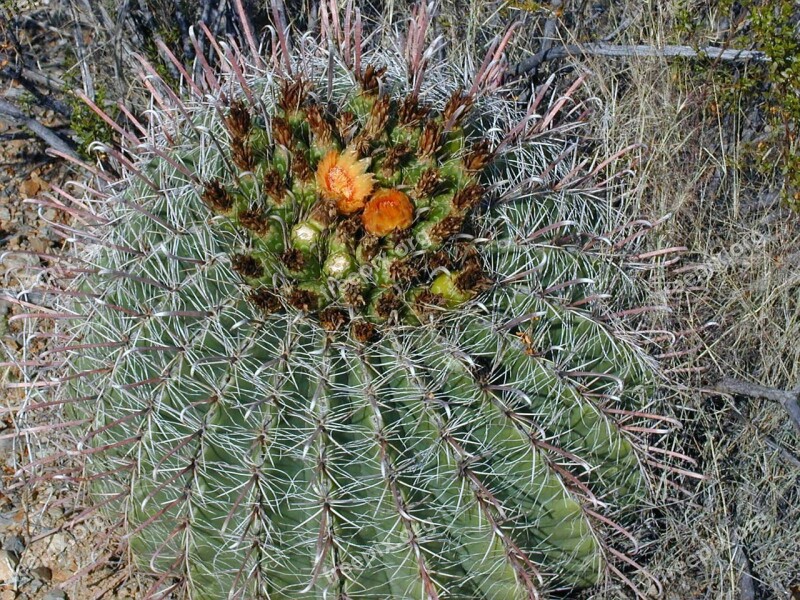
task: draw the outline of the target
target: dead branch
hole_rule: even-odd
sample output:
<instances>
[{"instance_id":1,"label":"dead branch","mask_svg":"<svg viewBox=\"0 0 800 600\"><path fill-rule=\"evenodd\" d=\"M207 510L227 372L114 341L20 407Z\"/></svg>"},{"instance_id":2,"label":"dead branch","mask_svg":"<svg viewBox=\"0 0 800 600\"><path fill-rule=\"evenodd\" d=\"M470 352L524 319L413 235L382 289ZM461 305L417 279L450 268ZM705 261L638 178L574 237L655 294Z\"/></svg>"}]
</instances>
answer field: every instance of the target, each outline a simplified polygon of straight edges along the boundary
<instances>
[{"instance_id":1,"label":"dead branch","mask_svg":"<svg viewBox=\"0 0 800 600\"><path fill-rule=\"evenodd\" d=\"M726 394L744 396L752 398L763 398L780 404L788 414L792 421L795 428L800 432L800 386L790 391L781 390L726 377L721 380L715 387L716 391Z\"/></svg>"},{"instance_id":2,"label":"dead branch","mask_svg":"<svg viewBox=\"0 0 800 600\"><path fill-rule=\"evenodd\" d=\"M9 67L0 69L0 77L18 83L34 97L38 105L54 111L69 120L73 110L65 103L50 95L42 93L37 87L32 80L24 75L21 69L13 69Z\"/></svg>"},{"instance_id":3,"label":"dead branch","mask_svg":"<svg viewBox=\"0 0 800 600\"><path fill-rule=\"evenodd\" d=\"M63 92L65 88L65 83L59 78L49 74L38 72L26 67L14 70L8 67L4 67L2 73L11 75L17 73L16 78L23 78L31 83L55 92Z\"/></svg>"},{"instance_id":4,"label":"dead branch","mask_svg":"<svg viewBox=\"0 0 800 600\"><path fill-rule=\"evenodd\" d=\"M629 28L632 24L636 22L637 17L633 16L627 16L612 32L602 38L601 41L606 43L610 43L614 39L620 34Z\"/></svg>"},{"instance_id":5,"label":"dead branch","mask_svg":"<svg viewBox=\"0 0 800 600\"><path fill-rule=\"evenodd\" d=\"M740 568L739 583L740 600L755 600L756 597L751 565L744 546L739 540L738 535L734 532L733 562Z\"/></svg>"},{"instance_id":6,"label":"dead branch","mask_svg":"<svg viewBox=\"0 0 800 600\"><path fill-rule=\"evenodd\" d=\"M4 119L17 126L25 127L41 139L52 148L75 158L79 158L72 143L64 139L57 133L24 113L10 102L4 100L0 100L0 118Z\"/></svg>"},{"instance_id":7,"label":"dead branch","mask_svg":"<svg viewBox=\"0 0 800 600\"><path fill-rule=\"evenodd\" d=\"M543 62L571 56L598 56L627 58L628 57L697 58L704 58L729 62L768 62L769 58L764 52L751 50L726 49L711 46L699 49L682 45L671 45L660 47L648 45L618 45L601 42L577 44L556 46L522 61L510 69L509 73L513 76L521 75L537 69Z\"/></svg>"},{"instance_id":8,"label":"dead branch","mask_svg":"<svg viewBox=\"0 0 800 600\"><path fill-rule=\"evenodd\" d=\"M762 439L766 445L779 454L788 463L799 469L800 469L800 459L797 457L784 446L778 442L770 435L763 435Z\"/></svg>"},{"instance_id":9,"label":"dead branch","mask_svg":"<svg viewBox=\"0 0 800 600\"><path fill-rule=\"evenodd\" d=\"M556 28L557 26L558 12L562 5L562 0L553 0L550 2L551 8L551 13L545 22L541 40L541 46L538 52L529 60L537 66L547 59L548 54L553 48L554 41L557 33Z\"/></svg>"},{"instance_id":10,"label":"dead branch","mask_svg":"<svg viewBox=\"0 0 800 600\"><path fill-rule=\"evenodd\" d=\"M86 50L83 41L83 35L74 6L70 6L73 15L74 27L73 35L74 41L74 50L81 73L81 79L84 91L89 98L94 100L95 94L92 75L89 68L89 64L86 59Z\"/></svg>"}]
</instances>

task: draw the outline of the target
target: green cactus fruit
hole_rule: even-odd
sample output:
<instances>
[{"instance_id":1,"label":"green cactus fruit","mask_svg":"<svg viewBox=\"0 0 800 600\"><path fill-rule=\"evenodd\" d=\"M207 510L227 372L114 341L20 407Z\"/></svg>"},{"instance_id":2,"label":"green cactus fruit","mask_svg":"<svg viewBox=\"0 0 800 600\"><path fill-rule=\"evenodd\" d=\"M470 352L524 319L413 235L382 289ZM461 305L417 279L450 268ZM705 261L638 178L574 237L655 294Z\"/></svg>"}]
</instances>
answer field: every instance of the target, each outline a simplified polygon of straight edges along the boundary
<instances>
[{"instance_id":1,"label":"green cactus fruit","mask_svg":"<svg viewBox=\"0 0 800 600\"><path fill-rule=\"evenodd\" d=\"M61 370L50 386L27 388L64 404L64 422L73 428L93 504L115 519L138 567L159 574L149 596L172 592L196 599L531 599L555 590L582 589L631 569L627 529L647 496L646 451L633 424L652 402L657 379L656 367L612 313L636 301L636 284L621 253L597 243L623 220L610 206L610 193L569 160L574 123L559 114L571 91L546 108L543 89L521 107L504 86L498 68L507 38L496 44L465 90L456 85L465 78L446 64L430 67L425 41L430 9L417 7L403 53L361 40L358 13L335 19L324 6L322 41L276 45L274 64L220 48L220 74L205 67L204 86L191 82L183 99L152 77L155 104L149 122L127 133L129 163L71 207L85 230L69 229L76 241L48 315L55 315Z\"/></svg>"}]
</instances>

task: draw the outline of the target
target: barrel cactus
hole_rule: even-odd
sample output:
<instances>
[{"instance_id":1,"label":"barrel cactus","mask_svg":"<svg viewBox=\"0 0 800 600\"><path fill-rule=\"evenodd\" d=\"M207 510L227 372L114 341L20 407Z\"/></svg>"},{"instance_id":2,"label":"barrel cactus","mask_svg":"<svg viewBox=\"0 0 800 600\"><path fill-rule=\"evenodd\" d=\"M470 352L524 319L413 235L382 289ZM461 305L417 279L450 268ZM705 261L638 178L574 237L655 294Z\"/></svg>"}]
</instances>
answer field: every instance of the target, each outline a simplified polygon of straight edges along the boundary
<instances>
[{"instance_id":1,"label":"barrel cactus","mask_svg":"<svg viewBox=\"0 0 800 600\"><path fill-rule=\"evenodd\" d=\"M613 208L602 164L585 170L573 139L576 85L559 96L540 86L525 103L505 87L502 68L508 36L496 41L478 68L463 74L470 57L434 61L429 38L430 9L417 7L405 33L368 42L357 10L340 15L323 4L319 38L276 32L271 60L260 58L248 28L249 53L215 40L219 67L200 61L200 80L185 75L181 90L171 90L144 61L153 103L145 125L130 115L131 130L120 130L123 150L106 149L119 174L95 170L98 188L46 202L61 205L81 226L62 226L74 244L52 270L60 286L49 290L47 310L26 318L54 318L59 372L25 388L63 407L63 426L72 430L92 504L114 519L138 567L156 574L150 596L177 594L192 598L518 599L589 587L609 577L627 581L635 569L628 527L647 498L647 449L638 438L654 394L657 370L617 316L637 300L637 284L621 247L634 236Z\"/></svg>"}]
</instances>

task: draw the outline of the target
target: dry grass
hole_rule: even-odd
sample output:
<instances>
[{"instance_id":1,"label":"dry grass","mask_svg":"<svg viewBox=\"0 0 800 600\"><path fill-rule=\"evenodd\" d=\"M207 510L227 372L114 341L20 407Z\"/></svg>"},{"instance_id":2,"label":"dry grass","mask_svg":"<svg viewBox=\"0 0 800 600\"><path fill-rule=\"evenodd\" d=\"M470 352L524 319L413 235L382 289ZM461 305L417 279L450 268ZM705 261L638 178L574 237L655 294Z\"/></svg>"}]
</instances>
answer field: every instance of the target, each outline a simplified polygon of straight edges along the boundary
<instances>
[{"instance_id":1,"label":"dry grass","mask_svg":"<svg viewBox=\"0 0 800 600\"><path fill-rule=\"evenodd\" d=\"M800 577L800 439L779 405L766 401L724 397L708 389L722 374L783 389L800 385L800 218L770 200L775 184L737 166L743 137L748 134L753 109L744 97L739 111L716 115L707 108L721 91L685 67L654 59L615 61L588 59L584 62L594 73L591 83L605 110L598 135L610 150L640 141L647 147L639 151L636 186L628 201L632 209L651 218L673 215L657 232L657 245L689 247L680 262L653 276L654 302L667 304L672 311L654 324L673 331L694 330L676 343L676 349L697 348L692 353L673 360L674 376L668 407L685 422L677 444L697 460L707 478L677 503L667 503L657 523L662 529L647 566L663 581L666 598L747 598L749 577L756 598L789 598ZM662 43L673 38L669 18L679 2L661 2L658 11L644 11L618 41L622 43ZM637 9L629 2L628 15Z\"/></svg>"}]
</instances>

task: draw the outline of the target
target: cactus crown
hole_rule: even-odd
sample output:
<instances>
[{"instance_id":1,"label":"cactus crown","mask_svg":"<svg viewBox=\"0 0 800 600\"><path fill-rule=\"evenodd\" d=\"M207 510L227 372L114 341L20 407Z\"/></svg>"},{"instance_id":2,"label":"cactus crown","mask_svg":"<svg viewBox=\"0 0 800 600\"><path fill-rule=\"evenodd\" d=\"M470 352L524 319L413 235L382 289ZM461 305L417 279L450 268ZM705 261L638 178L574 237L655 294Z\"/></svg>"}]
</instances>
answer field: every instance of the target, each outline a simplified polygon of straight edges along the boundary
<instances>
[{"instance_id":1,"label":"cactus crown","mask_svg":"<svg viewBox=\"0 0 800 600\"><path fill-rule=\"evenodd\" d=\"M139 566L157 574L147 598L182 592L192 598L485 599L538 598L545 591L588 587L608 576L629 583L631 533L625 527L647 493L645 463L658 464L638 438L658 416L648 411L656 380L654 365L623 329L612 307L624 305L636 288L616 250L640 236L609 207L606 182L595 183L607 162L583 172L566 133L574 123L559 116L579 84L545 106L546 84L522 107L501 88L506 37L494 44L466 91L450 65L429 65L429 8L416 7L401 52L363 44L359 12L349 10L344 20L322 3L323 42L304 37L296 51L279 31L271 64L262 61L246 25L252 57L207 37L220 56L221 75L200 59L203 85L187 77L185 98L164 85L145 62L154 104L149 123L121 133L128 148L107 151L123 171L119 180L87 166L104 181L102 189L51 200L84 224L84 229L53 224L77 242L50 273L66 284L46 291L54 303L26 320L55 319L58 376L25 387L32 399L44 390L56 396L30 406L63 409L64 427L72 428L95 506L115 517Z\"/></svg>"},{"instance_id":2,"label":"cactus crown","mask_svg":"<svg viewBox=\"0 0 800 600\"><path fill-rule=\"evenodd\" d=\"M469 213L481 203L485 189L480 176L492 161L491 142L477 134L469 135L463 125L473 104L471 97L456 89L440 112L425 104L414 91L394 99L385 78L386 68L369 65L353 74L359 90L339 105L319 101L320 92L302 77L280 80L274 111L263 119L254 118L254 107L243 100L232 100L224 118L233 168L225 182L218 177L205 182L202 198L216 214L225 216L233 227L250 235L251 249L231 256L234 269L253 287L252 301L267 312L289 307L312 314L327 330L337 330L353 318L366 317L356 329L360 337L372 331L375 323L418 323L438 308L452 308L469 300L488 284L481 265L468 243L453 244L454 237L462 231Z\"/></svg>"}]
</instances>

